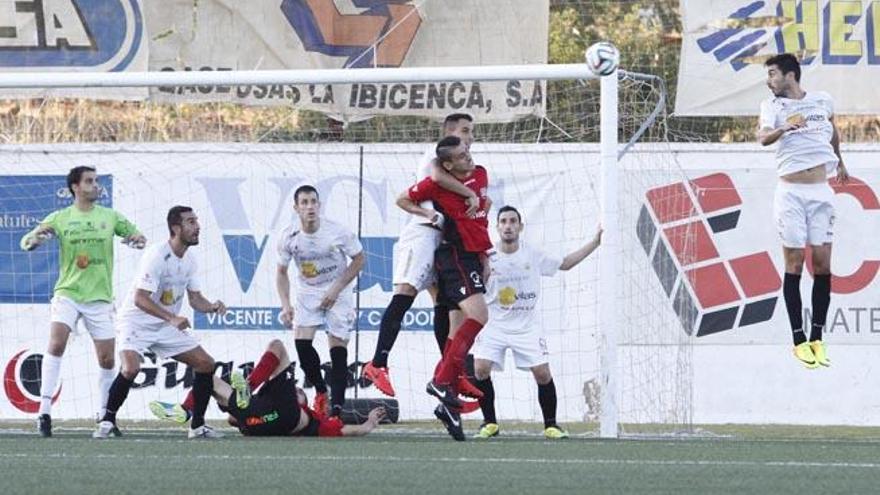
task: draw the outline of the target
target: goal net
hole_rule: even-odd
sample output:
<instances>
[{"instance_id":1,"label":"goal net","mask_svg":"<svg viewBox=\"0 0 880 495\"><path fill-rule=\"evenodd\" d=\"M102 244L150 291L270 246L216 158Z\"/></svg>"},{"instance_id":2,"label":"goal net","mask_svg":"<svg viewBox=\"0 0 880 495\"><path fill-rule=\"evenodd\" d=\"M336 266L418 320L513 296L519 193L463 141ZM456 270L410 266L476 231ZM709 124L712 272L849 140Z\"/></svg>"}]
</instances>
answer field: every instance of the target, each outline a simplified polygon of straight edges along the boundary
<instances>
[{"instance_id":1,"label":"goal net","mask_svg":"<svg viewBox=\"0 0 880 495\"><path fill-rule=\"evenodd\" d=\"M95 166L104 189L100 202L125 214L154 243L167 240L166 211L175 203L193 206L202 224L201 243L195 247L206 297L223 300L231 310L223 317L192 313L193 332L218 363L218 374L251 367L271 339L280 338L296 360L292 333L281 326L275 285L276 245L280 230L296 220L292 208L292 191L303 183L315 183L322 196L323 215L359 233L368 258L358 282L359 315L349 348L351 379L348 397L373 398L382 395L360 376L360 367L373 356L381 316L392 295L393 246L408 217L393 204L398 194L415 181L418 164L440 136L440 125L432 118L379 116L363 120L340 121L292 107L245 108L226 103L101 102L49 97L0 102L4 145L0 145L0 260L0 355L3 361L5 397L0 402L0 418L23 419L34 415L39 400L40 362L48 341L49 303L58 270L58 248L54 241L29 254L18 250L19 238L49 212L72 204L64 176L75 165ZM665 88L659 78L620 73L617 129L619 137L616 192L617 222L603 227L619 240L615 249L601 248L578 267L543 280L537 319L544 333L559 400L559 422L613 421L623 433L662 433L688 430L691 419L691 318L679 293L693 286L678 273L694 252L694 232L681 221L667 225L667 213L681 211L693 198L666 140ZM473 89L480 81L457 83L465 90L450 97L450 81L422 82L427 101L433 93L441 113L470 112L476 120L476 140L471 153L490 173L490 229L494 237L496 209L508 204L519 208L525 224L524 242L560 258L591 240L601 219L600 86L598 79L569 79L534 82L523 76L506 95L530 109L511 123L486 120ZM433 306L427 294L418 295L388 360L402 420L429 419L435 402L423 392L439 354L432 331ZM60 419L91 418L98 408L97 365L89 335L82 331L68 342L53 417ZM180 401L191 385L192 373L173 361L148 355L120 416L121 421L149 419L149 400ZM541 421L535 381L508 357L504 371L493 375L499 421ZM140 253L119 244L115 255L114 288L117 308L126 296ZM320 84L247 86L229 73L230 88L319 94L330 89ZM614 293L604 289L599 265L610 258L618 261ZM602 307L616 302L615 324L606 328L598 322ZM329 361L325 337L319 333L314 343L323 361ZM375 83L376 98L389 98L389 86ZM149 90L169 89L168 82L156 83ZM222 417L218 408L210 406L209 417ZM174 88L198 91L197 85Z\"/></svg>"}]
</instances>

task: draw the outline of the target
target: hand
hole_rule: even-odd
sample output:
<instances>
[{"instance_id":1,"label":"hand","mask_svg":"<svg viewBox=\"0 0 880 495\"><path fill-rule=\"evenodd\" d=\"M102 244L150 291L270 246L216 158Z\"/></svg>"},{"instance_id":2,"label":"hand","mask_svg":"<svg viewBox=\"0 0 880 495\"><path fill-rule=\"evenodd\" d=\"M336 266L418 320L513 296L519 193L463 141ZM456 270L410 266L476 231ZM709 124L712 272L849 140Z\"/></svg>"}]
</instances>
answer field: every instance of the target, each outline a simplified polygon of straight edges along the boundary
<instances>
[{"instance_id":1,"label":"hand","mask_svg":"<svg viewBox=\"0 0 880 495\"><path fill-rule=\"evenodd\" d=\"M318 308L325 311L332 308L338 298L340 291L333 286L327 290Z\"/></svg>"},{"instance_id":2,"label":"hand","mask_svg":"<svg viewBox=\"0 0 880 495\"><path fill-rule=\"evenodd\" d=\"M846 168L841 161L838 166L836 179L838 183L842 184L846 184L849 180L850 177Z\"/></svg>"},{"instance_id":3,"label":"hand","mask_svg":"<svg viewBox=\"0 0 880 495\"><path fill-rule=\"evenodd\" d=\"M430 218L431 225L442 230L445 219L442 213L434 211Z\"/></svg>"},{"instance_id":4,"label":"hand","mask_svg":"<svg viewBox=\"0 0 880 495\"><path fill-rule=\"evenodd\" d=\"M136 249L144 249L146 242L146 237L142 234L139 233L132 235L122 241L131 248Z\"/></svg>"},{"instance_id":5,"label":"hand","mask_svg":"<svg viewBox=\"0 0 880 495\"><path fill-rule=\"evenodd\" d=\"M293 322L294 312L293 308L288 306L289 307L283 307L280 316L281 321L284 326L291 329Z\"/></svg>"},{"instance_id":6,"label":"hand","mask_svg":"<svg viewBox=\"0 0 880 495\"><path fill-rule=\"evenodd\" d=\"M40 230L32 235L25 237L21 246L26 251L30 251L35 249L41 245L46 241L52 239L54 236L54 232L51 228L47 228L44 230Z\"/></svg>"},{"instance_id":7,"label":"hand","mask_svg":"<svg viewBox=\"0 0 880 495\"><path fill-rule=\"evenodd\" d=\"M191 327L190 323L187 318L180 316L174 315L168 322L169 325L173 326L182 331L187 329Z\"/></svg>"},{"instance_id":8,"label":"hand","mask_svg":"<svg viewBox=\"0 0 880 495\"><path fill-rule=\"evenodd\" d=\"M783 133L788 132L802 128L806 126L806 122L803 120L798 120L791 122L787 122L780 127Z\"/></svg>"},{"instance_id":9,"label":"hand","mask_svg":"<svg viewBox=\"0 0 880 495\"><path fill-rule=\"evenodd\" d=\"M211 312L218 314L223 315L226 313L227 309L225 305L222 301L218 300L213 303L211 308Z\"/></svg>"},{"instance_id":10,"label":"hand","mask_svg":"<svg viewBox=\"0 0 880 495\"><path fill-rule=\"evenodd\" d=\"M472 194L465 199L466 204L467 208L465 215L470 218L475 218L477 212L479 208L480 201L476 194Z\"/></svg>"},{"instance_id":11,"label":"hand","mask_svg":"<svg viewBox=\"0 0 880 495\"><path fill-rule=\"evenodd\" d=\"M368 417L365 423L371 426L371 428L374 428L380 424L387 416L386 411L384 407L378 407L373 409L368 413Z\"/></svg>"}]
</instances>

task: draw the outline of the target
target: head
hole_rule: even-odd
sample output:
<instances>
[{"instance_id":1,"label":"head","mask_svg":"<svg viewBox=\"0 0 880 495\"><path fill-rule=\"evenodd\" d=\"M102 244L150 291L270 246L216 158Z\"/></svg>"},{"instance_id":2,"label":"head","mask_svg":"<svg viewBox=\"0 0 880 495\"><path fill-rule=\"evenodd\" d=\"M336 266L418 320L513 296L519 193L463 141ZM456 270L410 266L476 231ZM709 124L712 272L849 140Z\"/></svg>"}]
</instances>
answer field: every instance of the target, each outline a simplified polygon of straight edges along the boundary
<instances>
[{"instance_id":1,"label":"head","mask_svg":"<svg viewBox=\"0 0 880 495\"><path fill-rule=\"evenodd\" d=\"M451 173L466 173L474 169L474 165L467 146L460 138L454 136L450 136L442 139L436 146L436 159L442 165L444 169Z\"/></svg>"},{"instance_id":2,"label":"head","mask_svg":"<svg viewBox=\"0 0 880 495\"><path fill-rule=\"evenodd\" d=\"M198 218L191 207L178 205L171 208L167 215L167 223L171 239L177 238L186 246L193 246L199 244L199 238L200 226L198 222Z\"/></svg>"},{"instance_id":3,"label":"head","mask_svg":"<svg viewBox=\"0 0 880 495\"><path fill-rule=\"evenodd\" d=\"M773 94L778 97L789 95L791 91L799 87L799 83L801 75L801 67L797 58L793 54L785 53L771 57L765 63L768 72L767 85Z\"/></svg>"},{"instance_id":4,"label":"head","mask_svg":"<svg viewBox=\"0 0 880 495\"><path fill-rule=\"evenodd\" d=\"M97 179L96 169L88 166L79 166L71 169L67 176L67 184L68 188L75 199L82 199L93 202L97 200L101 192L101 187Z\"/></svg>"},{"instance_id":5,"label":"head","mask_svg":"<svg viewBox=\"0 0 880 495\"><path fill-rule=\"evenodd\" d=\"M499 209L497 216L497 223L496 227L500 238L503 243L511 243L518 242L520 234L523 229L523 225L521 215L515 207L507 205Z\"/></svg>"},{"instance_id":6,"label":"head","mask_svg":"<svg viewBox=\"0 0 880 495\"><path fill-rule=\"evenodd\" d=\"M460 138L467 148L469 149L474 140L474 128L473 119L470 115L463 113L453 113L446 117L443 124L443 137L454 136Z\"/></svg>"},{"instance_id":7,"label":"head","mask_svg":"<svg viewBox=\"0 0 880 495\"><path fill-rule=\"evenodd\" d=\"M310 185L303 185L296 189L294 196L294 208L303 223L312 222L318 219L320 208L319 194L316 188Z\"/></svg>"}]
</instances>

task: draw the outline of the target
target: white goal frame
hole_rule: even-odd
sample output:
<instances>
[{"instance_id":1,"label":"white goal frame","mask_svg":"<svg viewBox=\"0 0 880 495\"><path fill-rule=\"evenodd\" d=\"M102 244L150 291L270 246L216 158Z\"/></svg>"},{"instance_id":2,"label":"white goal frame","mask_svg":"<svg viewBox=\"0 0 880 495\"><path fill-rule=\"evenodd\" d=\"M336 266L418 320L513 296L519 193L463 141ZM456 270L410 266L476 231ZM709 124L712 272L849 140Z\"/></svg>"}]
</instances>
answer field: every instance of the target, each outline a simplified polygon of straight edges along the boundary
<instances>
[{"instance_id":1,"label":"white goal frame","mask_svg":"<svg viewBox=\"0 0 880 495\"><path fill-rule=\"evenodd\" d=\"M80 88L233 85L391 83L412 82L535 80L583 80L599 78L584 64L536 64L520 65L396 68L297 70L277 70L166 72L80 72L70 73L48 72L28 72L6 73L0 76L0 88ZM600 438L617 438L619 433L617 362L618 333L623 319L618 309L621 240L616 228L608 228L603 232L599 261L599 291L598 320L602 335L600 353L601 367ZM600 102L601 204L600 221L602 226L617 226L619 218L617 168L620 153L618 135L618 69L602 78Z\"/></svg>"}]
</instances>

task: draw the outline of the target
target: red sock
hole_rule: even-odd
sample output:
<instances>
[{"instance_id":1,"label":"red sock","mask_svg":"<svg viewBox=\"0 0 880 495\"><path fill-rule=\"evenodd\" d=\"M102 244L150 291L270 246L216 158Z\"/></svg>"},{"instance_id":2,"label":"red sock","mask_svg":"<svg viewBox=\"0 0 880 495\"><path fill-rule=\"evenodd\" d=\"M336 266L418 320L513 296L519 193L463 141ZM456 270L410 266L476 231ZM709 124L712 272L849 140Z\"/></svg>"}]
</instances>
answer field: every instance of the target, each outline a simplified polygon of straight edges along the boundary
<instances>
[{"instance_id":1,"label":"red sock","mask_svg":"<svg viewBox=\"0 0 880 495\"><path fill-rule=\"evenodd\" d=\"M441 354L441 358L438 362L436 366L435 365L434 375L432 375L436 377L438 373L444 358L447 354L447 349L451 348L452 339L447 339L446 344L442 353Z\"/></svg>"},{"instance_id":2,"label":"red sock","mask_svg":"<svg viewBox=\"0 0 880 495\"><path fill-rule=\"evenodd\" d=\"M447 344L446 351L442 360L436 371L434 378L435 383L442 385L449 385L454 382L464 369L464 363L467 355L483 325L477 321L472 319L466 319L457 330L451 342Z\"/></svg>"},{"instance_id":3,"label":"red sock","mask_svg":"<svg viewBox=\"0 0 880 495\"><path fill-rule=\"evenodd\" d=\"M192 412L194 405L194 401L195 401L193 393L191 389L181 405L183 409L187 411Z\"/></svg>"},{"instance_id":4,"label":"red sock","mask_svg":"<svg viewBox=\"0 0 880 495\"><path fill-rule=\"evenodd\" d=\"M259 361L247 378L248 383L252 389L256 389L268 379L279 364L279 358L273 353L267 350L261 357Z\"/></svg>"}]
</instances>

